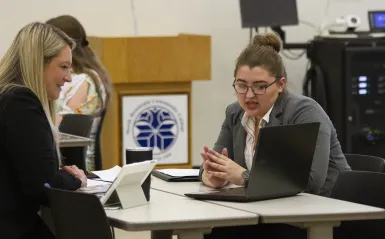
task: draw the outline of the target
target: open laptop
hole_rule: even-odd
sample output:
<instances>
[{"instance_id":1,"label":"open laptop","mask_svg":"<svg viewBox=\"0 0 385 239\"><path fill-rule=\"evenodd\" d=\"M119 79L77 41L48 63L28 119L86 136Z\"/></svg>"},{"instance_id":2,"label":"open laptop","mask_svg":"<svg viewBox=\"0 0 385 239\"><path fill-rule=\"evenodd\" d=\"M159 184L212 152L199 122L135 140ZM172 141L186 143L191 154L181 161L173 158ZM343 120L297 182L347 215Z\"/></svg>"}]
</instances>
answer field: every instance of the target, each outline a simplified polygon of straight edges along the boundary
<instances>
[{"instance_id":1,"label":"open laptop","mask_svg":"<svg viewBox=\"0 0 385 239\"><path fill-rule=\"evenodd\" d=\"M243 187L229 188L210 191L191 193L184 194L188 197L203 200L215 200L226 201L245 202L293 196L306 190L310 174L320 123L315 122L313 123L308 123L278 126L265 127L260 129L257 147L254 155L252 167L250 171L250 177L247 189Z\"/></svg>"}]
</instances>

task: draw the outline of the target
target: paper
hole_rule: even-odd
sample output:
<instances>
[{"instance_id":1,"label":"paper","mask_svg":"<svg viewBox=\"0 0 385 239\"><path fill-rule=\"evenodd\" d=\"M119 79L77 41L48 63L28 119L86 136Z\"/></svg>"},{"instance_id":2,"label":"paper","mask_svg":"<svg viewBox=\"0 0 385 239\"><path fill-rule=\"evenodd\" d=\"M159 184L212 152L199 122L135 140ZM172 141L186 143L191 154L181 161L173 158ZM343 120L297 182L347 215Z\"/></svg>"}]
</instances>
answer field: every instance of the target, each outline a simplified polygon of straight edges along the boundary
<instances>
[{"instance_id":1,"label":"paper","mask_svg":"<svg viewBox=\"0 0 385 239\"><path fill-rule=\"evenodd\" d=\"M99 177L100 179L105 181L112 182L114 181L121 170L121 167L119 166L114 166L113 168L105 170L96 171L92 171L92 173L93 173Z\"/></svg>"},{"instance_id":2,"label":"paper","mask_svg":"<svg viewBox=\"0 0 385 239\"><path fill-rule=\"evenodd\" d=\"M87 179L87 187L81 188L77 190L82 192L94 194L99 193L105 193L111 185L111 183L106 182L97 180Z\"/></svg>"},{"instance_id":3,"label":"paper","mask_svg":"<svg viewBox=\"0 0 385 239\"><path fill-rule=\"evenodd\" d=\"M111 185L111 183L103 181L97 180L87 179L87 187L97 186L110 185Z\"/></svg>"},{"instance_id":4,"label":"paper","mask_svg":"<svg viewBox=\"0 0 385 239\"><path fill-rule=\"evenodd\" d=\"M177 177L183 177L190 176L190 177L194 176L198 177L199 175L199 169L160 169L156 171L166 174L170 176Z\"/></svg>"}]
</instances>

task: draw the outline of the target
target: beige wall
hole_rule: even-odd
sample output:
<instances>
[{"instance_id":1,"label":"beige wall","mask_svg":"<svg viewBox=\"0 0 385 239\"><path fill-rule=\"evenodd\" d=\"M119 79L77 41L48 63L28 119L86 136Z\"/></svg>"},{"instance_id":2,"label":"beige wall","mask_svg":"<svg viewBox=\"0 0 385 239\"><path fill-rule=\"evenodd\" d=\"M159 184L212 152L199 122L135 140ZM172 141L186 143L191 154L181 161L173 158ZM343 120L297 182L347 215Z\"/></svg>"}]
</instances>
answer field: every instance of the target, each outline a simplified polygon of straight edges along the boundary
<instances>
[{"instance_id":1,"label":"beige wall","mask_svg":"<svg viewBox=\"0 0 385 239\"><path fill-rule=\"evenodd\" d=\"M238 0L134 0L138 35L174 35L181 32L186 33L208 34L212 36L212 81L204 82L197 82L193 84L193 126L193 163L198 165L201 161L199 153L203 145L212 145L216 138L223 120L225 107L235 99L231 87L234 62L237 56L248 41L249 31L241 28ZM52 0L1 0L0 15L0 57L4 54L18 30L24 25L32 21L42 21L60 14L71 14L78 18L84 25L89 35L110 36L131 36L135 34L130 0L68 0L64 1ZM363 20L363 29L367 29L367 20L366 11L372 9L385 9L384 0L331 0L329 19L333 19L337 16L351 13L360 15ZM325 13L326 0L297 0L300 19L319 25L323 20ZM306 65L306 57L296 61L285 60L289 77L289 90L300 92ZM315 33L314 29L304 25L293 27L287 27L287 41L305 41L311 38Z\"/></svg>"}]
</instances>

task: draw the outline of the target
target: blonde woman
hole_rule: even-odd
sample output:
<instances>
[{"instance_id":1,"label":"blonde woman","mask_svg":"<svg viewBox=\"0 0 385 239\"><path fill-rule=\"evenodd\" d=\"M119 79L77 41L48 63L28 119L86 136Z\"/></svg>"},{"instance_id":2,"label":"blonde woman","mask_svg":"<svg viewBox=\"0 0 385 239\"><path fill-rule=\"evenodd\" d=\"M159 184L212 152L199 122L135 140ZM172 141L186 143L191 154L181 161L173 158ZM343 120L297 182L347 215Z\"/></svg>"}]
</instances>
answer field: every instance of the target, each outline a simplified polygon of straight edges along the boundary
<instances>
[{"instance_id":1,"label":"blonde woman","mask_svg":"<svg viewBox=\"0 0 385 239\"><path fill-rule=\"evenodd\" d=\"M76 46L73 50L72 78L72 82L65 83L57 103L58 114L59 121L64 114L83 114L95 116L90 137L94 141L87 149L86 159L87 165L86 167L88 171L98 170L99 165L95 164L95 143L97 135L97 130L102 116L107 110L111 94L111 83L107 72L93 51L88 44L86 31L80 22L72 16L68 15L63 15L51 19L46 22L58 28L64 32L69 36L76 41Z\"/></svg>"},{"instance_id":2,"label":"blonde woman","mask_svg":"<svg viewBox=\"0 0 385 239\"><path fill-rule=\"evenodd\" d=\"M59 96L61 89L65 82L71 82L70 69L72 62L72 50L75 46L74 42L65 34L55 27L41 23L32 23L21 29L0 63L0 196L0 229L2 238L54 238L48 228L37 214L41 205L47 200L44 194L44 184L49 183L52 187L70 190L74 190L86 185L86 177L83 171L74 166L69 166L59 169L60 159L57 130L54 124L55 109L54 102Z\"/></svg>"}]
</instances>

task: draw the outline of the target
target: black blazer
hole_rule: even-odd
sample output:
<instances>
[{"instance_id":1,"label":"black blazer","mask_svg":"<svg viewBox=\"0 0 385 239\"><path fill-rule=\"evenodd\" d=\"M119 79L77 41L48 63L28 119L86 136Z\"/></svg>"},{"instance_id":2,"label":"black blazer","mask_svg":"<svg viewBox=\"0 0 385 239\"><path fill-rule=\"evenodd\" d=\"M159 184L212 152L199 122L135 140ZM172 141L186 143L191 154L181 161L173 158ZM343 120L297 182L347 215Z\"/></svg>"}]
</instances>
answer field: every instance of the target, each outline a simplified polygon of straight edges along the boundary
<instances>
[{"instance_id":1,"label":"black blazer","mask_svg":"<svg viewBox=\"0 0 385 239\"><path fill-rule=\"evenodd\" d=\"M50 126L40 101L34 93L29 88L16 87L5 92L0 95L0 230L1 238L13 239L40 238L53 238L48 228L37 214L41 205L48 203L44 192L44 183L49 183L52 187L71 190L75 190L79 188L81 184L80 180L64 172L59 172L58 160Z\"/></svg>"}]
</instances>

